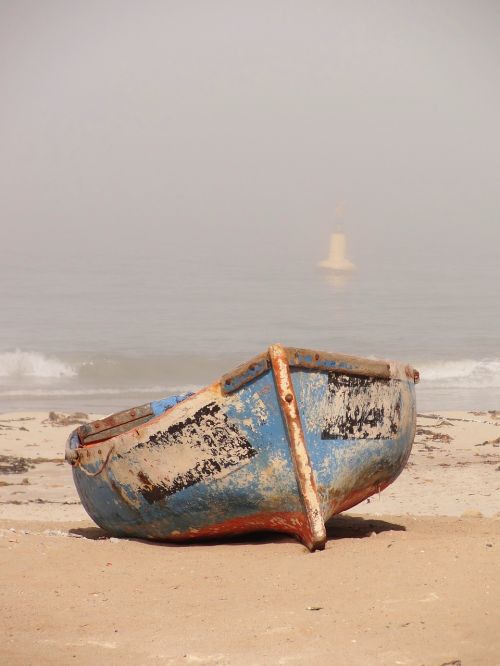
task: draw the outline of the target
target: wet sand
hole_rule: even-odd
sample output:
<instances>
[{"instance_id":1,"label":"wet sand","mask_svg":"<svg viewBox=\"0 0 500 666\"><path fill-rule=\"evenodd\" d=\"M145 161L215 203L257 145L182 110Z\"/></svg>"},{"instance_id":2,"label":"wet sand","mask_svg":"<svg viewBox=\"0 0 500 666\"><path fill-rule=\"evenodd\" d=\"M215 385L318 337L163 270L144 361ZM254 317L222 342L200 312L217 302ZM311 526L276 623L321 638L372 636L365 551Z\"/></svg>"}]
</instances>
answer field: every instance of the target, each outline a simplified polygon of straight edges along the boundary
<instances>
[{"instance_id":1,"label":"wet sand","mask_svg":"<svg viewBox=\"0 0 500 666\"><path fill-rule=\"evenodd\" d=\"M406 470L388 490L328 524L329 540L325 552L310 554L296 540L272 534L183 546L110 538L90 521L78 501L69 467L63 461L64 440L74 425L59 426L42 414L0 414L0 561L3 581L0 590L0 661L7 664L377 664L440 665L500 664L500 412L451 413L419 416L417 438Z\"/></svg>"}]
</instances>

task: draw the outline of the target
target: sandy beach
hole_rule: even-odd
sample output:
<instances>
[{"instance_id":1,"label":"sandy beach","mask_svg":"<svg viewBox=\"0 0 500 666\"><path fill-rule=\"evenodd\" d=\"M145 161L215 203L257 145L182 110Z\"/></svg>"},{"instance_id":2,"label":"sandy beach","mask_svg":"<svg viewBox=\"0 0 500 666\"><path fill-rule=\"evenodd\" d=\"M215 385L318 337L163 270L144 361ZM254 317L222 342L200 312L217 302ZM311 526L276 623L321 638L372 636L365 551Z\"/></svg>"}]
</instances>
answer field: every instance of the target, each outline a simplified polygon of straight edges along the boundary
<instances>
[{"instance_id":1,"label":"sandy beach","mask_svg":"<svg viewBox=\"0 0 500 666\"><path fill-rule=\"evenodd\" d=\"M227 2L4 0L0 2L0 216L2 236L0 274L0 666L500 666L500 85L500 0ZM297 537L283 533L240 534L249 527L293 530ZM83 509L73 478L87 506L102 528ZM349 510L325 521L332 510ZM146 540L168 536L178 542Z\"/></svg>"},{"instance_id":2,"label":"sandy beach","mask_svg":"<svg viewBox=\"0 0 500 666\"><path fill-rule=\"evenodd\" d=\"M379 497L374 497L329 523L327 550L310 554L294 539L271 534L182 546L111 538L91 522L79 502L68 465L63 462L64 441L75 424L62 425L46 412L0 414L0 561L3 575L0 590L0 660L6 664L365 664L445 665L500 664L499 612L500 608L500 412L451 412L419 415L417 435L410 460L401 477Z\"/></svg>"}]
</instances>

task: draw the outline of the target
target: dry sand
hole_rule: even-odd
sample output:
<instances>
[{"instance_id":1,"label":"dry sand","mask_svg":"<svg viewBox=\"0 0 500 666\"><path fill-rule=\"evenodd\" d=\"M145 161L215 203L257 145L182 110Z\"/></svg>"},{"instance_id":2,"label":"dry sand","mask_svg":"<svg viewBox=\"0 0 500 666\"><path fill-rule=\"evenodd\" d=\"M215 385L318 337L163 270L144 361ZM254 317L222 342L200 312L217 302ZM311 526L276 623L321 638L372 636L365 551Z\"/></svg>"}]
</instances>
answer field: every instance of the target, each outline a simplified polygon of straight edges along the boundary
<instances>
[{"instance_id":1,"label":"dry sand","mask_svg":"<svg viewBox=\"0 0 500 666\"><path fill-rule=\"evenodd\" d=\"M407 468L396 482L381 495L330 521L328 546L324 552L310 554L296 541L275 535L247 537L231 541L184 546L111 539L91 522L78 502L69 467L63 463L64 440L73 426L54 426L46 413L0 414L0 562L3 580L0 589L0 664L321 664L500 665L500 413L450 413L419 416L417 439Z\"/></svg>"}]
</instances>

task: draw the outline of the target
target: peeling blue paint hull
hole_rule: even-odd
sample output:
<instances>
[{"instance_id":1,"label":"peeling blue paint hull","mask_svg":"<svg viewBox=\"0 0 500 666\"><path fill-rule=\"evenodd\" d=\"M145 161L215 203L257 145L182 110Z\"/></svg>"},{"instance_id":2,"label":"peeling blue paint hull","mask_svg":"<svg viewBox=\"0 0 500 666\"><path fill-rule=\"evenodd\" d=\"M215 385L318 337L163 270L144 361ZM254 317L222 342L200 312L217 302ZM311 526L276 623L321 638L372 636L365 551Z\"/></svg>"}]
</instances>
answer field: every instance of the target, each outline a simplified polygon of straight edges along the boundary
<instances>
[{"instance_id":1,"label":"peeling blue paint hull","mask_svg":"<svg viewBox=\"0 0 500 666\"><path fill-rule=\"evenodd\" d=\"M326 537L324 524L329 518L385 488L399 475L409 456L415 432L415 370L400 364L276 346L194 395L165 403L164 408L145 406L75 431L69 438L66 453L82 503L93 520L112 535L177 540L227 535L264 529L294 534L312 550L323 547Z\"/></svg>"}]
</instances>

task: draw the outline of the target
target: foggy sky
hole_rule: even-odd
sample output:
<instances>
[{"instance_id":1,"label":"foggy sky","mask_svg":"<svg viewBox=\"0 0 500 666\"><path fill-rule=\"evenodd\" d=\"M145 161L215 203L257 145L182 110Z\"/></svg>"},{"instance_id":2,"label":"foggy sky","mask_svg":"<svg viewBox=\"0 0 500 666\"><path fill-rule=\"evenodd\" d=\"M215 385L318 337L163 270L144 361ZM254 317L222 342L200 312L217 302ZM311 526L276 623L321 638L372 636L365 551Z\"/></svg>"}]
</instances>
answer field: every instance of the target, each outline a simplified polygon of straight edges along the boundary
<instances>
[{"instance_id":1,"label":"foggy sky","mask_svg":"<svg viewBox=\"0 0 500 666\"><path fill-rule=\"evenodd\" d=\"M261 246L284 245L283 253L321 258L330 232L338 224L333 211L339 200L347 201L342 223L358 253L406 251L414 261L430 242L465 252L491 251L500 240L500 137L497 124L500 117L500 3L494 1L260 2L173 2L0 0L0 221L2 238L34 252L115 245L116 251L128 252L145 243L153 253L159 246L180 247L219 259L227 252L248 253Z\"/></svg>"}]
</instances>

